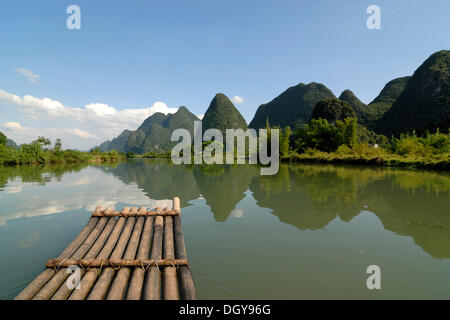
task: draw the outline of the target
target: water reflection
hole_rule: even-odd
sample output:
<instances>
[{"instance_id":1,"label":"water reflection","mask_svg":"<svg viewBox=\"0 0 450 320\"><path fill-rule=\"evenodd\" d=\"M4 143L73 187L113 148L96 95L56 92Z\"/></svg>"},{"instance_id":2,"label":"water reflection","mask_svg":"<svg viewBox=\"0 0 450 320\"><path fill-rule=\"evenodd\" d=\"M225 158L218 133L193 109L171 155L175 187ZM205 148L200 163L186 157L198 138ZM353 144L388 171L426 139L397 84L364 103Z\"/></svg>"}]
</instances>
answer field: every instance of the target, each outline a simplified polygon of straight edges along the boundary
<instances>
[{"instance_id":1,"label":"water reflection","mask_svg":"<svg viewBox=\"0 0 450 320\"><path fill-rule=\"evenodd\" d=\"M399 297L407 292L417 292L404 289L405 278L397 280L405 274L400 271L411 265L417 266L417 272L407 279L423 279L415 284L415 289L430 288L429 292L439 297L448 297L448 286L441 284L441 277L448 277L448 266L450 254L450 226L450 177L448 173L375 168L322 165L282 165L277 176L260 176L257 166L175 166L164 160L145 160L138 159L111 166L84 166L0 168L0 260L12 262L0 268L0 298L11 298L29 281L41 271L42 264L59 253L79 232L95 207L111 205L117 209L129 205L166 206L161 202L153 199L169 199L175 196L181 197L185 215L183 226L196 279L206 298L286 298L339 297L345 291L345 297L358 297L367 294L365 287L361 287L367 264L376 261L390 270L385 276L398 288L396 292L386 290L386 297ZM284 265L274 266L267 250L270 246L271 253L297 267L287 270ZM261 282L261 278L275 280L269 284ZM238 259L246 262L238 266L232 262ZM341 273L329 268L330 264L337 267ZM251 264L254 260L261 261L257 266ZM271 271L277 277L269 276Z\"/></svg>"},{"instance_id":2,"label":"water reflection","mask_svg":"<svg viewBox=\"0 0 450 320\"><path fill-rule=\"evenodd\" d=\"M392 231L398 234L411 236L420 247L436 258L450 258L450 231L424 226L428 225L450 227L450 217L448 209L450 205L450 177L447 173L409 171L385 168L384 169L307 165L283 166L278 177L254 177L250 187L259 206L272 208L274 214L282 221L303 229L317 230L325 227L337 217L344 221L350 221L363 210L367 210L379 217L385 229ZM417 221L424 225L415 225Z\"/></svg>"},{"instance_id":3,"label":"water reflection","mask_svg":"<svg viewBox=\"0 0 450 320\"><path fill-rule=\"evenodd\" d=\"M222 166L216 167L214 171L207 167L196 167L194 171L194 175L200 190L206 201L206 204L209 205L216 221L226 221L232 212L236 215L243 215L237 210L233 212L237 204L245 197L245 193L252 179L259 171L258 167L250 166L242 166Z\"/></svg>"},{"instance_id":4,"label":"water reflection","mask_svg":"<svg viewBox=\"0 0 450 320\"><path fill-rule=\"evenodd\" d=\"M50 166L46 167L30 166L9 168L0 167L0 200L2 204L0 211L0 227L5 226L9 221L22 218L30 218L44 216L48 216L59 213L81 210L92 212L99 204L105 207L111 206L119 210L122 205L128 204L152 207L160 206L164 207L169 205L171 199L163 200L152 199L142 193L135 183L122 183L113 175L104 173L93 166ZM112 167L100 166L103 171L113 170L116 166ZM40 189L39 186L46 186Z\"/></svg>"},{"instance_id":5,"label":"water reflection","mask_svg":"<svg viewBox=\"0 0 450 320\"><path fill-rule=\"evenodd\" d=\"M449 173L405 170L389 168L377 168L319 165L282 165L278 174L274 176L261 176L256 166L176 166L160 160L136 160L131 162L124 163L109 171L125 183L135 182L150 197L155 198L180 196L183 201L183 206L189 206L188 202L203 196L216 221L221 222L226 221L231 214L236 217L241 217L243 213L235 209L237 204L244 198L247 190L251 191L258 206L271 209L273 214L281 221L303 230L321 230L337 217L346 222L350 221L364 210L370 211L379 217L385 229L404 235L411 236L418 245L435 258L450 258L450 231L424 226L428 225L450 227L450 216L447 211L450 206L450 177ZM424 225L413 224L419 222Z\"/></svg>"}]
</instances>

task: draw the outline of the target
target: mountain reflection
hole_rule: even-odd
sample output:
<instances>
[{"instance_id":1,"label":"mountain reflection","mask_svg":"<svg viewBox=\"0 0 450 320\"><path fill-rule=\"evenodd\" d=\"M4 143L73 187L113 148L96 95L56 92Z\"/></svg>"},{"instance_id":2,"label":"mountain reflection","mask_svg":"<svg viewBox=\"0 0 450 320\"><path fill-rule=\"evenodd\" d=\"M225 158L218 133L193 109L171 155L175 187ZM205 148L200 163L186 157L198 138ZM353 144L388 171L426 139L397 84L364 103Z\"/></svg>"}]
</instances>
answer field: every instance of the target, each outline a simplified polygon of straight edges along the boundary
<instances>
[{"instance_id":1,"label":"mountain reflection","mask_svg":"<svg viewBox=\"0 0 450 320\"><path fill-rule=\"evenodd\" d=\"M216 221L226 221L237 205L245 196L245 192L250 189L259 207L269 208L279 220L303 230L321 230L338 217L343 221L348 222L365 210L372 212L380 219L385 229L403 235L411 236L417 245L436 258L450 258L450 230L426 226L450 227L450 216L447 211L450 206L450 177L447 173L380 168L355 167L324 165L281 165L279 173L274 176L260 176L257 166L238 165L234 166L177 166L163 160L138 160L121 164L110 171L125 183L136 183L149 197L156 198L179 196L183 202L183 206L189 206L188 201L196 199L202 194Z\"/></svg>"},{"instance_id":2,"label":"mountain reflection","mask_svg":"<svg viewBox=\"0 0 450 320\"><path fill-rule=\"evenodd\" d=\"M189 206L189 201L203 196L216 221L223 222L230 216L241 217L245 214L235 206L246 197L253 197L260 208L268 208L281 221L302 230L321 230L337 218L347 223L364 211L369 211L377 216L385 229L401 235L410 236L418 246L435 258L450 258L450 182L450 174L443 172L417 171L386 168L374 168L349 166L284 164L280 166L279 174L272 176L260 176L258 166L241 165L231 166L192 166L174 165L165 160L147 160L138 159L111 166L73 166L0 168L0 197L3 205L0 214L0 228L12 219L41 216L73 210L93 211L97 205L118 206L125 204L152 206L156 205L155 199L170 199L176 196L180 197L183 207ZM7 205L12 201L20 201L20 207ZM29 188L36 185L45 185L45 188ZM37 234L29 242L38 240Z\"/></svg>"},{"instance_id":3,"label":"mountain reflection","mask_svg":"<svg viewBox=\"0 0 450 320\"><path fill-rule=\"evenodd\" d=\"M199 166L194 169L194 176L207 204L210 206L216 221L225 221L233 211L238 203L245 197L245 193L253 177L260 172L256 166L244 166L240 165L234 166L225 165L223 166L206 167Z\"/></svg>"},{"instance_id":4,"label":"mountain reflection","mask_svg":"<svg viewBox=\"0 0 450 320\"><path fill-rule=\"evenodd\" d=\"M193 173L195 167L191 166L172 165L169 161L161 160L140 160L138 159L119 164L116 168L101 167L103 171L110 172L126 184L130 184L135 183L149 198L156 199L171 199L176 196L180 198L182 207L188 206L188 201L199 197L201 193Z\"/></svg>"},{"instance_id":5,"label":"mountain reflection","mask_svg":"<svg viewBox=\"0 0 450 320\"><path fill-rule=\"evenodd\" d=\"M450 216L447 211L450 206L450 176L445 173L389 169L309 165L286 165L281 168L279 174L273 177L255 177L252 181L250 188L259 206L270 208L279 219L300 229L318 230L324 227L337 217L344 221L349 221L363 210L373 212L381 221L385 229L403 235L411 236L417 245L436 258L450 258L450 230L442 229L434 227L450 228Z\"/></svg>"}]
</instances>

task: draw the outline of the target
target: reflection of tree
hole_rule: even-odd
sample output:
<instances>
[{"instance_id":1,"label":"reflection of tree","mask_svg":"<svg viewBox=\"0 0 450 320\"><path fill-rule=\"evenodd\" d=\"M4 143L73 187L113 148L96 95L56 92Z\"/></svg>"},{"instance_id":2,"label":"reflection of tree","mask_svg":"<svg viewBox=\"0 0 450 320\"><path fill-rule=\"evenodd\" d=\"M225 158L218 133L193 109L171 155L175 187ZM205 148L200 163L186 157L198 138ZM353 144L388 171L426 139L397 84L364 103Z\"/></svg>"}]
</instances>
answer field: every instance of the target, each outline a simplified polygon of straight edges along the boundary
<instances>
[{"instance_id":1,"label":"reflection of tree","mask_svg":"<svg viewBox=\"0 0 450 320\"><path fill-rule=\"evenodd\" d=\"M219 221L225 221L233 210L238 202L244 198L250 182L255 175L259 174L259 170L256 166L242 165L231 166L229 165L221 166L197 166L194 170L194 175L200 190L205 199L207 204L210 206L216 220Z\"/></svg>"},{"instance_id":2,"label":"reflection of tree","mask_svg":"<svg viewBox=\"0 0 450 320\"><path fill-rule=\"evenodd\" d=\"M77 172L81 170L86 167L86 164L67 164L65 165L52 165L44 166L28 165L12 167L8 167L0 166L0 188L4 188L9 181L18 177L21 178L22 182L36 182L42 185L44 185L49 182L53 179L59 181L64 174L68 172Z\"/></svg>"},{"instance_id":3,"label":"reflection of tree","mask_svg":"<svg viewBox=\"0 0 450 320\"><path fill-rule=\"evenodd\" d=\"M174 165L164 159L138 159L121 163L115 168L106 168L104 169L118 177L122 181L127 184L133 183L137 183L138 186L149 198L157 200L166 199L171 199L174 197L180 197L183 207L188 206L188 201L198 198L200 193L194 176L192 167L181 165Z\"/></svg>"},{"instance_id":4,"label":"reflection of tree","mask_svg":"<svg viewBox=\"0 0 450 320\"><path fill-rule=\"evenodd\" d=\"M250 187L259 206L271 208L276 216L282 221L303 229L321 229L338 216L345 221L349 221L366 206L380 218L385 228L399 234L411 236L417 244L427 252L438 258L450 258L450 231L415 225L411 222L419 222L430 225L450 227L450 217L447 213L450 203L450 175L443 173L421 171L421 172L384 168L385 169L350 167L323 165L287 165L281 167L278 176L259 176L254 178Z\"/></svg>"},{"instance_id":5,"label":"reflection of tree","mask_svg":"<svg viewBox=\"0 0 450 320\"><path fill-rule=\"evenodd\" d=\"M369 207L381 220L385 228L399 234L412 236L416 244L423 248L428 253L437 258L450 258L450 230L445 230L412 224L419 222L424 224L445 227L450 227L450 216L447 209L450 208L450 198L448 195L449 180L443 189L436 189L445 180L444 176L435 176L436 180L430 186L429 179L424 176L424 173L418 173L415 179L409 174L406 185L404 178L401 174L393 175L391 174L389 178L375 183L366 189L364 199L369 203ZM422 184L418 184L419 180ZM414 180L413 184L410 183Z\"/></svg>"},{"instance_id":6,"label":"reflection of tree","mask_svg":"<svg viewBox=\"0 0 450 320\"><path fill-rule=\"evenodd\" d=\"M340 178L335 174L330 175L326 172L321 173L317 173L298 166L286 166L282 165L277 175L273 176L259 176L254 178L250 187L259 206L271 208L276 216L282 221L295 226L300 229L307 229L314 230L323 228L340 213L343 213L347 209L352 207L353 200L351 194L347 189L352 190L352 186L347 184L346 181ZM352 210L352 217L360 212L360 210Z\"/></svg>"}]
</instances>

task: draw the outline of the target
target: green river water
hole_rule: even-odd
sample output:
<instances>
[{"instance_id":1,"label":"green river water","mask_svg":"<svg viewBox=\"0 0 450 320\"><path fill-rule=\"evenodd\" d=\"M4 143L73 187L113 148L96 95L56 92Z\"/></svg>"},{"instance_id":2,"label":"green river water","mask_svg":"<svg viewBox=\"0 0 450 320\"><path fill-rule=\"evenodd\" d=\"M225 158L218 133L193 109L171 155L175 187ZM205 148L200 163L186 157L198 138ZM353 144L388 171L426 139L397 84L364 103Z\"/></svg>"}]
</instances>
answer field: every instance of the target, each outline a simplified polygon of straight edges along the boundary
<instances>
[{"instance_id":1,"label":"green river water","mask_svg":"<svg viewBox=\"0 0 450 320\"><path fill-rule=\"evenodd\" d=\"M243 165L218 167L176 166L164 160L149 160L135 159L113 166L88 166L0 168L0 299L11 299L42 271L46 261L57 256L76 237L97 205L112 206L119 210L125 206L155 206L155 200L170 199L175 196L181 197L183 228L188 254L199 296L205 299L450 299L450 173L350 166L314 165L282 165L277 176L261 176L258 167ZM366 268L371 265L379 265L381 272L381 290L368 290Z\"/></svg>"}]
</instances>

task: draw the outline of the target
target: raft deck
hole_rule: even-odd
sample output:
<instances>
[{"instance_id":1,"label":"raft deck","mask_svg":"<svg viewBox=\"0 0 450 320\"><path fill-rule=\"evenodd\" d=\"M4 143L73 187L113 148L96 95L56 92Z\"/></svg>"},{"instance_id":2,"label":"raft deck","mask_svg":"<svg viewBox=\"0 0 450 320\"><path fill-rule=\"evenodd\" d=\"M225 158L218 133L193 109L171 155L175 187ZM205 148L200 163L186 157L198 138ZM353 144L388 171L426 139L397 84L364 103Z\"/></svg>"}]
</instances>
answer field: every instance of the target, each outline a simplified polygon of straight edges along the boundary
<instances>
[{"instance_id":1,"label":"raft deck","mask_svg":"<svg viewBox=\"0 0 450 320\"><path fill-rule=\"evenodd\" d=\"M119 212L110 207L105 209L98 207L93 213L87 224L73 242L55 259L49 260L45 266L45 270L30 283L15 299L20 300L154 300L162 299L169 300L196 300L197 295L187 257L181 224L180 198L173 198L172 208L156 208L149 210L145 208L125 208Z\"/></svg>"}]
</instances>

